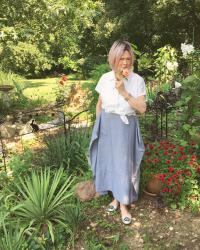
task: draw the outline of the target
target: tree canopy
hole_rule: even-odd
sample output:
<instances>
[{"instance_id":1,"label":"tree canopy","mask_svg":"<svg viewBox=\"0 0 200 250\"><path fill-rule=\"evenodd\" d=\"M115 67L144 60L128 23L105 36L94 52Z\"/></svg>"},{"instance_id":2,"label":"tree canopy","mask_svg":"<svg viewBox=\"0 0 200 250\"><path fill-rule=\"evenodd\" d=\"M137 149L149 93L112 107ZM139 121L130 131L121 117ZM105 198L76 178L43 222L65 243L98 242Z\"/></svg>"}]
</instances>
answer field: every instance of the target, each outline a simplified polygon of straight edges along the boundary
<instances>
[{"instance_id":1,"label":"tree canopy","mask_svg":"<svg viewBox=\"0 0 200 250\"><path fill-rule=\"evenodd\" d=\"M93 66L104 61L110 47L113 42L118 39L126 39L138 46L139 50L150 52L164 45L168 44L179 49L182 42L194 42L195 46L199 47L200 37L200 0L194 0L183 1L175 0L127 0L123 1L119 0L87 0L83 1L77 0L42 0L38 1L34 0L21 0L17 1L5 0L0 0L1 7L0 20L0 64L3 70L16 72L28 76L39 75L39 74L61 68L67 70L82 71L86 76Z\"/></svg>"}]
</instances>

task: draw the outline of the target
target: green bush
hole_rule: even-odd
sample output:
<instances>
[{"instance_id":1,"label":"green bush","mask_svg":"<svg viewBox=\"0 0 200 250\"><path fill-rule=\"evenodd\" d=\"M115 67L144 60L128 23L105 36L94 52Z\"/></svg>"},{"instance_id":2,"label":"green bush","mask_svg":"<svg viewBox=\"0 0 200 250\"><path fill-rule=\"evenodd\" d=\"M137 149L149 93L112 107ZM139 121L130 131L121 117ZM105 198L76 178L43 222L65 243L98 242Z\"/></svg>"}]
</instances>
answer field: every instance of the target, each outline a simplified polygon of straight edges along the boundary
<instances>
[{"instance_id":1,"label":"green bush","mask_svg":"<svg viewBox=\"0 0 200 250\"><path fill-rule=\"evenodd\" d=\"M8 161L7 166L8 164L8 166L12 172L12 175L14 178L19 176L23 176L28 174L32 171L33 167L33 160L35 157L34 153L29 149L24 149L26 150L22 153L24 154L13 154ZM34 166L35 169L38 166Z\"/></svg>"},{"instance_id":2,"label":"green bush","mask_svg":"<svg viewBox=\"0 0 200 250\"><path fill-rule=\"evenodd\" d=\"M52 60L42 53L37 46L31 43L23 42L19 42L16 44L12 42L8 42L1 52L0 56L1 62L1 66L3 70L8 71L12 69L13 72L19 73L25 76L29 76L36 75L36 76L42 71L51 69L51 66Z\"/></svg>"},{"instance_id":3,"label":"green bush","mask_svg":"<svg viewBox=\"0 0 200 250\"><path fill-rule=\"evenodd\" d=\"M176 104L177 108L179 108L182 113L183 126L180 127L180 129L179 133L181 138L181 142L186 145L189 141L193 140L197 143L198 143L200 149L200 122L199 118L200 114L200 108L199 110L200 104L200 76L199 72L196 72L189 76L182 82L183 86L182 87L182 91L180 101Z\"/></svg>"},{"instance_id":4,"label":"green bush","mask_svg":"<svg viewBox=\"0 0 200 250\"><path fill-rule=\"evenodd\" d=\"M79 174L81 173L83 174L88 168L87 152L89 144L90 137L90 133L83 131L76 130L68 132L66 138L64 135L51 138L46 138L45 140L46 148L43 153L42 156L42 160L45 165L49 166L53 166L57 167L61 165L66 169L69 174L75 173Z\"/></svg>"}]
</instances>

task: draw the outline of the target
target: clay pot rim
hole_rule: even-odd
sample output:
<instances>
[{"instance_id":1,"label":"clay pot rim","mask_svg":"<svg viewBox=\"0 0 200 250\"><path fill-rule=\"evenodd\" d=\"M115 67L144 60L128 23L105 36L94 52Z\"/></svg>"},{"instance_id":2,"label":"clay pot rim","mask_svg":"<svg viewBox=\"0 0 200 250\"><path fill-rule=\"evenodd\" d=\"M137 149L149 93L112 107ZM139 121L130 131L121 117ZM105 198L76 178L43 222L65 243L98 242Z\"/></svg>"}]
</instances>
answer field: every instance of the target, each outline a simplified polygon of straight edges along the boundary
<instances>
[{"instance_id":1,"label":"clay pot rim","mask_svg":"<svg viewBox=\"0 0 200 250\"><path fill-rule=\"evenodd\" d=\"M149 192L145 189L143 189L143 192L151 196L155 196L154 197L158 196L158 194Z\"/></svg>"},{"instance_id":2,"label":"clay pot rim","mask_svg":"<svg viewBox=\"0 0 200 250\"><path fill-rule=\"evenodd\" d=\"M6 84L8 85L4 84L6 85L0 85L0 91L5 92L7 92L15 88L13 87L15 86L10 85Z\"/></svg>"}]
</instances>

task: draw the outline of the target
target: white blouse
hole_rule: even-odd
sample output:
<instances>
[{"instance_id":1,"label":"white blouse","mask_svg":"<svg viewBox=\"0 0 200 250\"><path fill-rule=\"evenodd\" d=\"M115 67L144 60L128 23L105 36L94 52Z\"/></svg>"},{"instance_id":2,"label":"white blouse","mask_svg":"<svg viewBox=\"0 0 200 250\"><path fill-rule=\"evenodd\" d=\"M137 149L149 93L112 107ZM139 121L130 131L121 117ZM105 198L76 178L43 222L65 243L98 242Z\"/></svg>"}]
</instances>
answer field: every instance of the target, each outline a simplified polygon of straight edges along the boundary
<instances>
[{"instance_id":1,"label":"white blouse","mask_svg":"<svg viewBox=\"0 0 200 250\"><path fill-rule=\"evenodd\" d=\"M102 99L102 107L105 111L106 112L119 114L124 123L129 124L126 115L136 115L135 111L124 98L120 95L118 91L115 87L115 83L116 79L115 76L114 71L110 71L110 72L103 74L98 83L95 89L100 95ZM136 98L143 95L145 96L146 94L145 83L143 78L137 74L133 72L131 72L128 77L127 79L123 79L125 87L125 88L132 96Z\"/></svg>"}]
</instances>

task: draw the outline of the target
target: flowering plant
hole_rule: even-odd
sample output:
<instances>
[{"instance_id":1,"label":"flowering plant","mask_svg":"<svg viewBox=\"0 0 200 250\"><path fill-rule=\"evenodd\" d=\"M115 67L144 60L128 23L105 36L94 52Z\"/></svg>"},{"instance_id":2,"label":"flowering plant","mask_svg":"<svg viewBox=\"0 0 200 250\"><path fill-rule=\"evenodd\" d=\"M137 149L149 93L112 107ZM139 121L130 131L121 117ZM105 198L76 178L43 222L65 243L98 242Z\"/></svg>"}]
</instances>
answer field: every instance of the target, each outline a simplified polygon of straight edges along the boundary
<instances>
[{"instance_id":1,"label":"flowering plant","mask_svg":"<svg viewBox=\"0 0 200 250\"><path fill-rule=\"evenodd\" d=\"M198 180L200 176L200 162L195 151L196 145L192 142L189 147L183 147L167 141L161 141L159 142L151 143L145 145L145 154L143 158L142 173L142 178L145 185L152 176L156 177L162 184L161 194L162 194L173 199L177 199L183 194L181 193L186 191L187 199L195 194L192 193L194 189L192 187L194 184L200 187ZM200 192L199 197L200 199Z\"/></svg>"},{"instance_id":2,"label":"flowering plant","mask_svg":"<svg viewBox=\"0 0 200 250\"><path fill-rule=\"evenodd\" d=\"M175 49L168 45L158 49L156 53L154 54L155 60L154 59L155 72L156 80L162 84L171 83L177 73L178 66L177 57L177 52Z\"/></svg>"},{"instance_id":3,"label":"flowering plant","mask_svg":"<svg viewBox=\"0 0 200 250\"><path fill-rule=\"evenodd\" d=\"M56 92L56 102L58 103L62 103L66 102L67 97L67 93L69 92L67 88L65 88L66 82L67 84L68 79L67 75L63 74L62 74L58 81L58 88Z\"/></svg>"},{"instance_id":4,"label":"flowering plant","mask_svg":"<svg viewBox=\"0 0 200 250\"><path fill-rule=\"evenodd\" d=\"M194 53L194 46L191 44L189 44L181 43L181 50L183 54L183 57L186 58L187 56L188 55L192 53L193 51Z\"/></svg>"},{"instance_id":5,"label":"flowering plant","mask_svg":"<svg viewBox=\"0 0 200 250\"><path fill-rule=\"evenodd\" d=\"M63 74L59 80L59 84L62 86L64 86L68 79L67 75L65 75Z\"/></svg>"}]
</instances>

